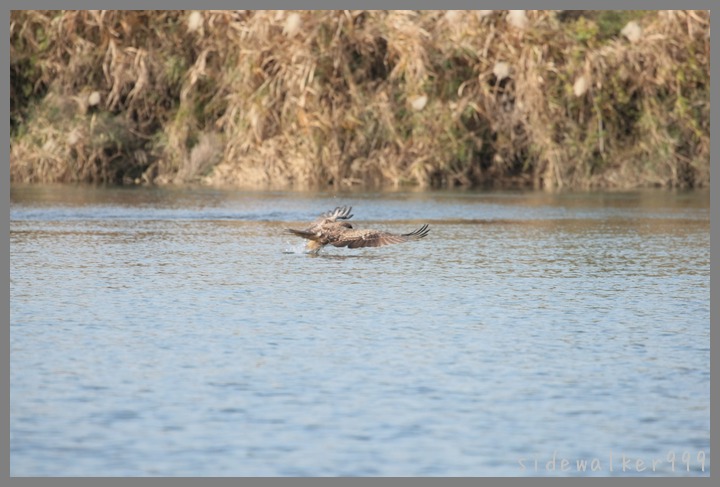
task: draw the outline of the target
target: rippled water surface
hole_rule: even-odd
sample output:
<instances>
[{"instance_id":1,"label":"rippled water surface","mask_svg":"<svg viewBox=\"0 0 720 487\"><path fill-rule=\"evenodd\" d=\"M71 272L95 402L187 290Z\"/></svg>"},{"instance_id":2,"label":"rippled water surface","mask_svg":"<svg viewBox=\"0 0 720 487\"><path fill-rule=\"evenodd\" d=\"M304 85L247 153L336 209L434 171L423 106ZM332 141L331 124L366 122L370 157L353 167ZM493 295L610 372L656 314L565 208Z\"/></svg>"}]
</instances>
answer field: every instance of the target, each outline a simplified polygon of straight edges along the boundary
<instances>
[{"instance_id":1,"label":"rippled water surface","mask_svg":"<svg viewBox=\"0 0 720 487\"><path fill-rule=\"evenodd\" d=\"M340 194L224 191L207 189L119 189L72 187L13 187L11 194L11 476L312 476L709 475L710 283L709 193L654 192L549 194L539 193L421 192ZM419 242L369 249L328 248L316 257L303 252L303 241L283 233L284 227L301 227L319 213L343 204L353 205L356 224L405 233L429 222L431 234Z\"/></svg>"}]
</instances>

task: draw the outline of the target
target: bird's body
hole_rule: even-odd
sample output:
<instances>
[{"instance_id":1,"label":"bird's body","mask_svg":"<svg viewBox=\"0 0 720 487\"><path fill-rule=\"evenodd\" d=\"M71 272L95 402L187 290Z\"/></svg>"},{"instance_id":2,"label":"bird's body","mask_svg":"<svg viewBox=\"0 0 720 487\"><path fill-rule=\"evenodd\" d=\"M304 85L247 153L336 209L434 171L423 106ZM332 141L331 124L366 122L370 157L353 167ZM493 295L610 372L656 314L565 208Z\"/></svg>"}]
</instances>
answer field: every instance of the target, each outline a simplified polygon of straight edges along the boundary
<instances>
[{"instance_id":1,"label":"bird's body","mask_svg":"<svg viewBox=\"0 0 720 487\"><path fill-rule=\"evenodd\" d=\"M369 229L356 229L351 223L347 222L353 216L350 212L352 208L343 206L324 213L307 228L303 230L288 229L288 232L308 240L307 248L315 254L326 245L331 245L338 247L358 248L365 247L375 247L421 239L429 233L428 225L424 225L415 231L407 234L395 234L387 232Z\"/></svg>"}]
</instances>

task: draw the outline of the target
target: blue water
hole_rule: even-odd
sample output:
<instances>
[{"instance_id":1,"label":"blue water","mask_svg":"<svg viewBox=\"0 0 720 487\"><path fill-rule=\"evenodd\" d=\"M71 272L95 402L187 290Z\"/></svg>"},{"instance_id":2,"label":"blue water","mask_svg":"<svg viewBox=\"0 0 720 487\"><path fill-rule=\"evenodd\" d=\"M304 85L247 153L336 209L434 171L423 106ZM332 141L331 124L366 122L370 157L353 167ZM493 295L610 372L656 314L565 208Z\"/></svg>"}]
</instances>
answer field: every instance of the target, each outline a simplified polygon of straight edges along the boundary
<instances>
[{"instance_id":1,"label":"blue water","mask_svg":"<svg viewBox=\"0 0 720 487\"><path fill-rule=\"evenodd\" d=\"M11 476L342 476L710 475L710 300L709 193L628 192L624 193L425 192L347 193L240 192L204 189L13 187L11 194ZM429 222L431 235L421 241L372 249L327 248L317 256L305 254L302 240L282 233L285 227L301 227L322 212L342 204L353 205L357 225L405 233ZM584 472L576 461L588 461Z\"/></svg>"}]
</instances>

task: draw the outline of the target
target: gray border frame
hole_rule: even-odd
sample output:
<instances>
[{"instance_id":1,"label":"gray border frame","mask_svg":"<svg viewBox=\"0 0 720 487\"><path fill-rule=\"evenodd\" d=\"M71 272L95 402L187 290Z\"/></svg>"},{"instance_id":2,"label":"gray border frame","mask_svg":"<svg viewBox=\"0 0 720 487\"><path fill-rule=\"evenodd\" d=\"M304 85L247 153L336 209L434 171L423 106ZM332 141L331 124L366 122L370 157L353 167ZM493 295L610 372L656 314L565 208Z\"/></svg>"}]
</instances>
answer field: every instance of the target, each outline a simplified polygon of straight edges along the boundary
<instances>
[{"instance_id":1,"label":"gray border frame","mask_svg":"<svg viewBox=\"0 0 720 487\"><path fill-rule=\"evenodd\" d=\"M27 485L77 486L118 485L180 485L195 486L199 484L230 485L315 485L414 485L418 484L437 485L439 479L337 479L333 478L293 479L261 478L257 479L219 478L136 478L130 479L108 478L9 478L10 449L9 444L10 406L9 395L10 337L9 294L10 281L9 224L10 185L9 180L9 116L2 118L2 142L6 148L0 161L4 176L0 180L0 193L5 211L0 212L0 236L5 250L0 258L0 271L6 279L1 280L0 294L3 313L0 318L0 409L1 413L0 434L4 440L0 449L0 478L4 485L16 486ZM121 5L126 9L151 8L162 9L199 7L225 9L243 8L268 9L304 8L310 9L361 8L438 8L438 2L415 2L366 0L362 2L317 0L307 1L300 3L255 0L248 2L210 2L206 4L189 0L173 2L169 0L146 2L128 0ZM720 223L717 218L720 207L717 143L711 146L711 208L717 208L711 215L711 329L716 328L720 310L717 288L720 284L720 268L717 261L720 238ZM544 486L585 484L600 485L625 485L631 483L642 485L677 485L679 479L671 478L549 478L514 478L492 479L493 484L509 485L528 484ZM470 9L493 7L536 8L579 8L578 3L564 0L551 0L538 5L529 0L515 1L465 1L442 2L443 8ZM60 5L49 0L10 1L8 7L2 7L5 29L9 29L10 9L55 9L62 7L81 9L120 6L109 0L64 2ZM687 8L711 9L711 0L703 0L679 3L662 0L650 5L646 2L613 0L595 4L602 9ZM0 101L4 113L9 114L9 76L5 75L0 82L3 96ZM711 359L711 403L717 404L717 359ZM0 52L4 66L9 66L9 31L5 31ZM711 94L717 91L717 54L711 54ZM711 435L710 465L718 466L718 438ZM488 480L454 478L441 480L455 485L475 485ZM718 138L718 110L711 110L711 140ZM699 485L712 485L712 470L710 478L688 478L681 481ZM718 333L711 333L711 349L718 349ZM711 40L711 52L718 53L718 42ZM717 415L711 410L711 425Z\"/></svg>"}]
</instances>

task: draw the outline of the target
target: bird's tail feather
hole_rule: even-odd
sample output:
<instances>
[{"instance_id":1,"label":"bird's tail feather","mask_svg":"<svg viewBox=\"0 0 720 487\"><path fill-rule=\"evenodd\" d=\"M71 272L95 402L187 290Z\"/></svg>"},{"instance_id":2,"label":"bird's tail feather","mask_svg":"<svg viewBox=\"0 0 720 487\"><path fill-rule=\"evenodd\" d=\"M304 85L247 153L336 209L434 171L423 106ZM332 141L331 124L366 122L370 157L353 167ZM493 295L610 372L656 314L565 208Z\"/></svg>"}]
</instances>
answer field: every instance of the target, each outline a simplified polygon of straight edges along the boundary
<instances>
[{"instance_id":1,"label":"bird's tail feather","mask_svg":"<svg viewBox=\"0 0 720 487\"><path fill-rule=\"evenodd\" d=\"M287 228L287 232L297 236L299 236L303 238L315 241L319 239L319 237L315 233L299 230Z\"/></svg>"}]
</instances>

